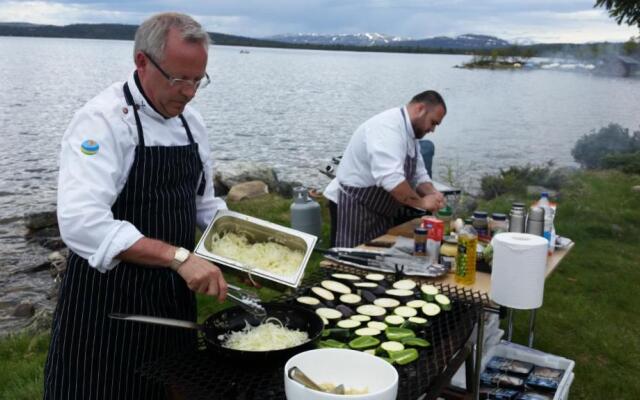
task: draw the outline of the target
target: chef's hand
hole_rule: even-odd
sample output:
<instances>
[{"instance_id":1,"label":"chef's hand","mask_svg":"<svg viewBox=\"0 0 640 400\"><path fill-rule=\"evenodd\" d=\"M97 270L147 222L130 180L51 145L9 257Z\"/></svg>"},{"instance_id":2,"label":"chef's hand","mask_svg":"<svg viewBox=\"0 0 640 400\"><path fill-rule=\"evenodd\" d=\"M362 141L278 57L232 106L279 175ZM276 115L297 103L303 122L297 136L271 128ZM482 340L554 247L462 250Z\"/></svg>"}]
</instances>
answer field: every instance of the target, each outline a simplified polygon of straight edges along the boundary
<instances>
[{"instance_id":1,"label":"chef's hand","mask_svg":"<svg viewBox=\"0 0 640 400\"><path fill-rule=\"evenodd\" d=\"M437 192L425 196L421 198L422 206L425 209L435 213L446 205L446 201L444 197L441 192Z\"/></svg>"},{"instance_id":2,"label":"chef's hand","mask_svg":"<svg viewBox=\"0 0 640 400\"><path fill-rule=\"evenodd\" d=\"M220 302L225 300L227 292L227 284L220 269L212 263L191 253L188 258L177 270L178 274L184 279L190 289L195 292L217 297Z\"/></svg>"}]
</instances>

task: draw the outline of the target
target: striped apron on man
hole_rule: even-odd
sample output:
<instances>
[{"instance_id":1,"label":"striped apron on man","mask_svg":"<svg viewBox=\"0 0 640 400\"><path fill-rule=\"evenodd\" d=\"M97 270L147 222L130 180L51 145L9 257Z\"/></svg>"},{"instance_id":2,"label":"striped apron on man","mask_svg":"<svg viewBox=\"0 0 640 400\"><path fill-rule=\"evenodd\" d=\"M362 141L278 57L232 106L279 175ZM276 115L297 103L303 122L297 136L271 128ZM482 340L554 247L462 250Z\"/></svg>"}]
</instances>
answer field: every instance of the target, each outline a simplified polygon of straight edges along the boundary
<instances>
[{"instance_id":1,"label":"striped apron on man","mask_svg":"<svg viewBox=\"0 0 640 400\"><path fill-rule=\"evenodd\" d=\"M190 330L109 319L109 313L130 313L196 321L195 297L181 277L169 268L154 268L123 262L107 273L101 273L74 252L70 252L67 268L60 289L60 294L53 322L51 343L45 367L45 399L161 399L166 397L164 387L142 378L136 370L141 365L171 352L190 349L196 345L196 334ZM196 188L201 184L198 193L203 194L203 168L198 152L198 145L194 141L186 120L180 116L191 144L183 146L146 146L138 112L127 84L123 87L127 104L133 108L139 139L134 161L126 183L112 208L114 218L131 222L145 236L190 249L194 248L196 220Z\"/></svg>"},{"instance_id":2,"label":"striped apron on man","mask_svg":"<svg viewBox=\"0 0 640 400\"><path fill-rule=\"evenodd\" d=\"M394 218L402 204L393 198L391 194L381 187L376 186L364 187L354 187L341 184L341 190L339 190L336 243L336 247L353 247L371 240L385 233L394 223ZM414 157L406 156L404 164L404 174L407 181L411 182L416 172L418 151L414 151ZM406 127L406 118L403 109L400 110Z\"/></svg>"}]
</instances>

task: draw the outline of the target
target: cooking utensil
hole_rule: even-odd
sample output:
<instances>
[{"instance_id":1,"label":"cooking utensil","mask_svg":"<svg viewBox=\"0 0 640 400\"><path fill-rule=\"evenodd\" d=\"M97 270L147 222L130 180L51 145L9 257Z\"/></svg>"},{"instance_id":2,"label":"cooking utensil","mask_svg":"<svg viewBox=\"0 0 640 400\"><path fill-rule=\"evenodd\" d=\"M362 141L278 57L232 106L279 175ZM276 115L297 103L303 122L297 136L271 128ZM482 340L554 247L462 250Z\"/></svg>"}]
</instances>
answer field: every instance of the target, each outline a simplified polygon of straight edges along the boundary
<instances>
[{"instance_id":1,"label":"cooking utensil","mask_svg":"<svg viewBox=\"0 0 640 400\"><path fill-rule=\"evenodd\" d=\"M257 317L239 306L228 308L208 317L202 325L194 322L149 316L117 313L110 314L110 318L183 328L196 329L202 332L203 338L208 350L217 355L222 356L235 363L247 363L253 366L261 364L268 365L283 363L292 356L302 351L315 347L315 343L320 338L323 327L323 323L320 317L312 311L296 306L280 303L264 303L264 308L267 314L263 317ZM309 337L309 341L300 345L284 349L265 351L248 351L231 349L223 346L228 334L235 331L240 331L246 328L247 324L251 326L258 326L270 317L277 318L285 327L306 332Z\"/></svg>"},{"instance_id":2,"label":"cooking utensil","mask_svg":"<svg viewBox=\"0 0 640 400\"><path fill-rule=\"evenodd\" d=\"M260 298L255 294L239 287L229 284L228 285L228 291L227 296L229 300L233 302L251 314L257 317L263 317L266 315L266 311L260 302Z\"/></svg>"},{"instance_id":3,"label":"cooking utensil","mask_svg":"<svg viewBox=\"0 0 640 400\"><path fill-rule=\"evenodd\" d=\"M326 390L316 383L300 370L298 367L294 366L289 369L287 373L289 377L297 382L314 390L335 394L345 394L344 384L340 384L329 390Z\"/></svg>"}]
</instances>

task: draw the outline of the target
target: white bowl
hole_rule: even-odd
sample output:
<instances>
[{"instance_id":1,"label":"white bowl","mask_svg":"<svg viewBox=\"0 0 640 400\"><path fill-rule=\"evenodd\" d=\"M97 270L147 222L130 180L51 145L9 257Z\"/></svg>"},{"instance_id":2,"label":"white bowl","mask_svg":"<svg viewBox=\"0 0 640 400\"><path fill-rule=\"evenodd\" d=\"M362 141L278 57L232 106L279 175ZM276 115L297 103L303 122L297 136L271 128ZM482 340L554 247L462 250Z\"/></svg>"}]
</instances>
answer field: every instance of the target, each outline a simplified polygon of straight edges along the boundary
<instances>
[{"instance_id":1,"label":"white bowl","mask_svg":"<svg viewBox=\"0 0 640 400\"><path fill-rule=\"evenodd\" d=\"M384 400L391 400L396 399L398 387L398 373L392 365L382 359L360 351L341 349L316 349L297 354L288 360L284 369L285 391L287 400L326 400L333 399ZM340 395L321 392L310 389L289 378L287 373L290 368L296 366L308 376L317 383L343 384L347 389L368 389L368 394L352 395Z\"/></svg>"}]
</instances>

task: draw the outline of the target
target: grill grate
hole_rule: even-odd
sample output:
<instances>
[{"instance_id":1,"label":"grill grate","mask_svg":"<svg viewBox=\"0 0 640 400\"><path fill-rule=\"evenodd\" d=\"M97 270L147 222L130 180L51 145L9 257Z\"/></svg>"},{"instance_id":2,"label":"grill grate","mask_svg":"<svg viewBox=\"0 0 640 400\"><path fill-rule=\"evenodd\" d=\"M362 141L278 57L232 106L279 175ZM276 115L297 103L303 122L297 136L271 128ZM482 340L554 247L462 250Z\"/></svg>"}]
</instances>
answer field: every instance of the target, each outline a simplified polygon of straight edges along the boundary
<instances>
[{"instance_id":1,"label":"grill grate","mask_svg":"<svg viewBox=\"0 0 640 400\"><path fill-rule=\"evenodd\" d=\"M223 360L218 360L204 348L203 342L200 350L170 356L145 365L140 372L147 378L172 387L187 399L285 399L283 365L266 367L251 365L238 366ZM419 360L404 366L396 366L399 376L398 399L417 399L428 390L445 368L449 360L464 346L473 330L475 323L484 303L489 300L485 296L467 289L446 285L434 284L452 300L452 309L431 319L431 323L421 335L433 345L421 351ZM321 270L306 279L294 295L283 295L278 301L293 302L297 294L306 293L310 287L325 277L326 272ZM351 267L339 266L340 271L361 275L363 271Z\"/></svg>"}]
</instances>

